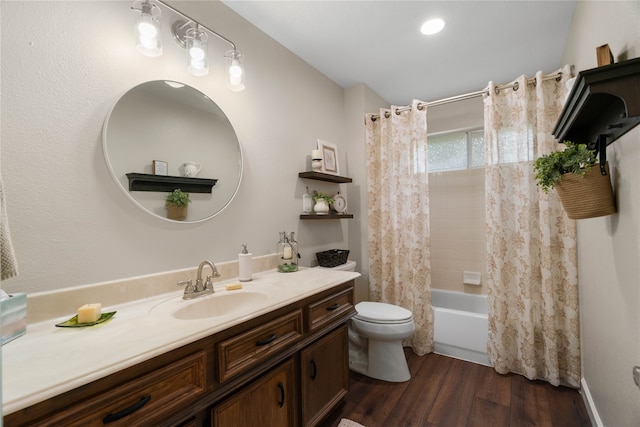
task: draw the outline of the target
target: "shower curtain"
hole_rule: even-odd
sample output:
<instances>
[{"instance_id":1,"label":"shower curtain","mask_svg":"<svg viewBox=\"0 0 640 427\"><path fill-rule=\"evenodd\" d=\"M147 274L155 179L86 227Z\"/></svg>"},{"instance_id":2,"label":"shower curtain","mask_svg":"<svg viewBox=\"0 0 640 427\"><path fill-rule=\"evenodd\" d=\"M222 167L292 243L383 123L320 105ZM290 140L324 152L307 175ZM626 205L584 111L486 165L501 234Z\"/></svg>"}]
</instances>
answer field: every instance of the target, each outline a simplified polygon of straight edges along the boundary
<instances>
[{"instance_id":1,"label":"shower curtain","mask_svg":"<svg viewBox=\"0 0 640 427\"><path fill-rule=\"evenodd\" d=\"M532 379L543 379L554 385L561 384L578 387L581 375L576 240L576 224L563 212L555 190L545 194L536 186L532 162L538 157L560 148L550 133L560 113L566 92L565 83L571 76L571 68L567 66L561 70L561 79L543 79L542 73L537 73L534 86L523 76L518 78L513 89L496 90L494 83L489 83L489 95L484 98L486 158L485 184L488 266L489 336L488 353L495 370L500 373L514 372Z\"/></svg>"},{"instance_id":2,"label":"shower curtain","mask_svg":"<svg viewBox=\"0 0 640 427\"><path fill-rule=\"evenodd\" d=\"M397 107L380 111L379 118L369 114L366 118L366 154L368 213L369 223L368 230L370 299L401 306L412 311L416 329L414 335L403 343L411 347L416 354L421 355L433 351L433 317L431 305L430 280L429 203L427 164L426 107L420 106L418 101L413 101L411 107L400 112Z\"/></svg>"}]
</instances>

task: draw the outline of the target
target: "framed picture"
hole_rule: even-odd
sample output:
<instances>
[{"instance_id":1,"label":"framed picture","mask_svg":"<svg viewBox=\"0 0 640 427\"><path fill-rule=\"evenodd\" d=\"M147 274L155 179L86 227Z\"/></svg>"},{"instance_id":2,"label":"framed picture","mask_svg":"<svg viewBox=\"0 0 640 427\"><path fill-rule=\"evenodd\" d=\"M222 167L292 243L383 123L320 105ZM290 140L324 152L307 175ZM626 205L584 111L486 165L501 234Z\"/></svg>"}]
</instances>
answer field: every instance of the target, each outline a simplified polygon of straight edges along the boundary
<instances>
[{"instance_id":1,"label":"framed picture","mask_svg":"<svg viewBox=\"0 0 640 427\"><path fill-rule=\"evenodd\" d=\"M338 154L336 144L332 144L322 140L318 139L318 147L321 151L323 156L322 168L322 172L330 174L339 175Z\"/></svg>"},{"instance_id":2,"label":"framed picture","mask_svg":"<svg viewBox=\"0 0 640 427\"><path fill-rule=\"evenodd\" d=\"M164 175L164 176L168 175L168 163L164 161L154 160L153 161L153 174L156 175Z\"/></svg>"}]
</instances>

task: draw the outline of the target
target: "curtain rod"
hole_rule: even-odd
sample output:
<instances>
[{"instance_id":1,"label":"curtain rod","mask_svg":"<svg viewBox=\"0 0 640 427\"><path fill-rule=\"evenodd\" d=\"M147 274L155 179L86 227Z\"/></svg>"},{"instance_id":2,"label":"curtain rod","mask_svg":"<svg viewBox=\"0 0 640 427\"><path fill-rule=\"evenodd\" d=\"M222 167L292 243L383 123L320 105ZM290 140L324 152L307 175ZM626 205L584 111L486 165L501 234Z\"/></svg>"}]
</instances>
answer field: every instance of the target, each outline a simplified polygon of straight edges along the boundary
<instances>
[{"instance_id":1,"label":"curtain rod","mask_svg":"<svg viewBox=\"0 0 640 427\"><path fill-rule=\"evenodd\" d=\"M425 102L419 102L417 106L419 110L420 108L436 106L469 99L490 94L490 90L486 88L482 90L454 96L433 101ZM501 90L511 88L515 91L519 89L519 83L517 82L495 86L495 91L497 95ZM561 70L556 72L543 76L542 80L544 81L552 79L560 80L562 74ZM400 114L401 112L410 110L412 106L403 106L395 109L395 114ZM526 80L528 84L535 84L537 78L533 77ZM379 114L371 115L371 120L374 121L381 117ZM390 117L391 112L388 111L384 113L385 118Z\"/></svg>"}]
</instances>

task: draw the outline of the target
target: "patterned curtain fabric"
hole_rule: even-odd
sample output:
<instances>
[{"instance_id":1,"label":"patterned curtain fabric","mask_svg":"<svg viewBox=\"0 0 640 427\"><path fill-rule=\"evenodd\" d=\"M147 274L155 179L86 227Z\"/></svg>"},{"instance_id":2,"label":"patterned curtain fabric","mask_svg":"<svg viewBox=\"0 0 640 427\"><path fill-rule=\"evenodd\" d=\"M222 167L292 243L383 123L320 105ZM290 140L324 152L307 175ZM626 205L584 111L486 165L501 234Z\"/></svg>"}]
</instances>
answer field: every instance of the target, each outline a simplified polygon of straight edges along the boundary
<instances>
[{"instance_id":1,"label":"patterned curtain fabric","mask_svg":"<svg viewBox=\"0 0 640 427\"><path fill-rule=\"evenodd\" d=\"M368 209L369 227L368 231L370 296L372 300L398 305L412 311L416 329L415 334L403 344L411 347L416 354L421 355L433 351L433 317L431 305L430 277L429 202L427 166L426 107L418 108L419 101L414 101L409 111L396 113L397 107L392 107L391 113L381 109L379 118L372 120L372 115L366 116L366 145Z\"/></svg>"},{"instance_id":2,"label":"patterned curtain fabric","mask_svg":"<svg viewBox=\"0 0 640 427\"><path fill-rule=\"evenodd\" d=\"M517 89L501 89L497 95L493 83L489 84L489 94L484 101L486 157L485 180L487 227L489 325L488 353L495 370L500 373L514 372L530 379L543 379L554 385L561 384L578 387L581 375L576 240L575 221L568 219L561 206L555 190L545 194L537 187L534 176L533 161L538 157L561 148L550 133L561 111L566 92L565 83L571 76L571 69L566 65L560 79L543 80L541 72L536 75L536 85L528 84L524 75L517 80Z\"/></svg>"}]
</instances>

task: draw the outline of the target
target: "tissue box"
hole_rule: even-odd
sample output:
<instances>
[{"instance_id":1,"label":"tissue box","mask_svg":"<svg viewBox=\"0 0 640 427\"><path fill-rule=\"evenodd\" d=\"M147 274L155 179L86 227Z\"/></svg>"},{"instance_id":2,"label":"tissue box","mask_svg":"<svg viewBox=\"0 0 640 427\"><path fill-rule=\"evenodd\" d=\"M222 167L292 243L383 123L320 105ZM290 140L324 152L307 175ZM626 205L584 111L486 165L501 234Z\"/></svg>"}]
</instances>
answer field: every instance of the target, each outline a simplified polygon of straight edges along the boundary
<instances>
[{"instance_id":1,"label":"tissue box","mask_svg":"<svg viewBox=\"0 0 640 427\"><path fill-rule=\"evenodd\" d=\"M9 295L9 296L0 300L0 314L1 336L0 343L3 345L8 342L25 334L27 325L26 315L27 301L25 292Z\"/></svg>"}]
</instances>

